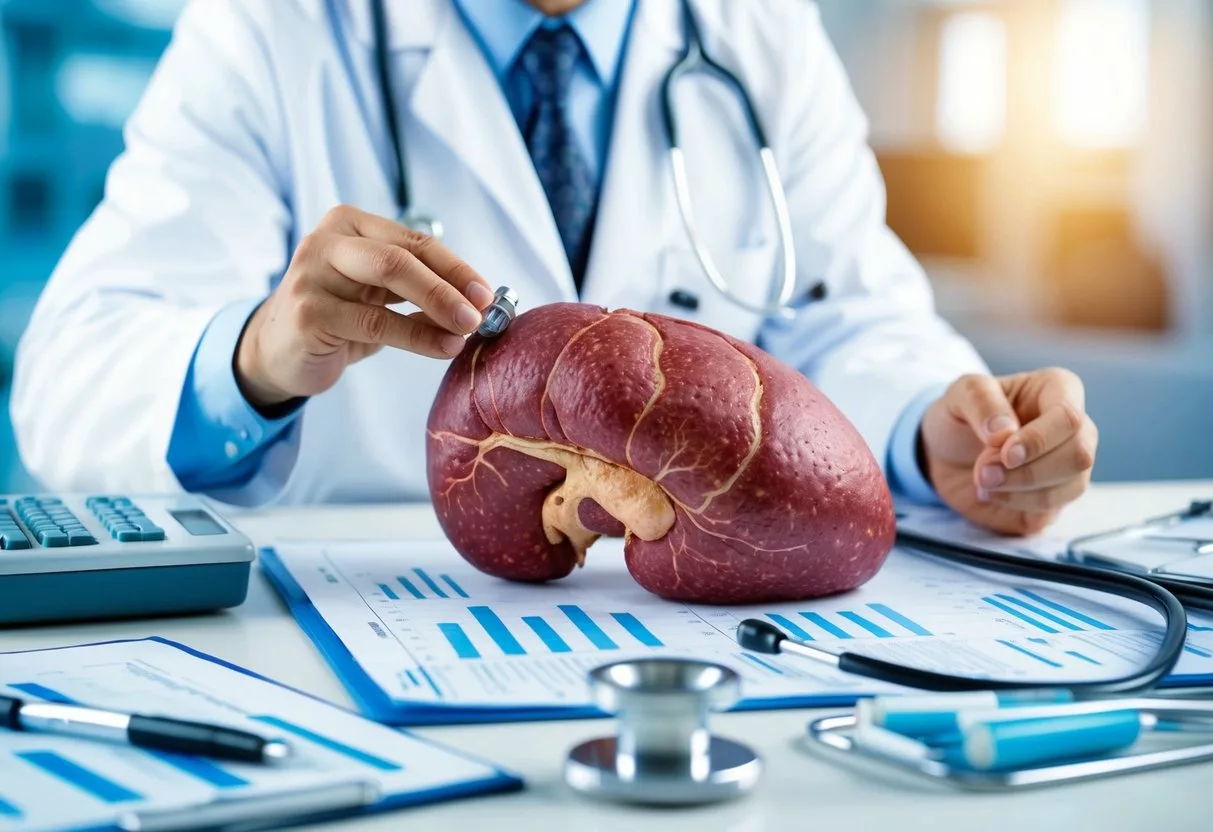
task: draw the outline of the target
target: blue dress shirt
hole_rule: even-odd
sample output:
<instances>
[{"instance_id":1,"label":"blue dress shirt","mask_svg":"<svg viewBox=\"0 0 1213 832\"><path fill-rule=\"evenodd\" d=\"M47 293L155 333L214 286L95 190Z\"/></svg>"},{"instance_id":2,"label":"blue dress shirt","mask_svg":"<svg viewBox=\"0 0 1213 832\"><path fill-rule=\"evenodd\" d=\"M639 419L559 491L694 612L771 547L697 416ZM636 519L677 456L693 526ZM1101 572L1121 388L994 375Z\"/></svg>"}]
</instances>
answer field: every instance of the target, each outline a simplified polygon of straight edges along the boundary
<instances>
[{"instance_id":1,"label":"blue dress shirt","mask_svg":"<svg viewBox=\"0 0 1213 832\"><path fill-rule=\"evenodd\" d=\"M586 55L576 68L570 94L570 116L596 185L600 184L608 153L616 93L635 0L588 0L562 18L547 18L526 0L453 0L499 82L520 129L531 115L532 93L524 73L515 69L517 58L537 28L567 22L581 39ZM269 446L287 435L299 411L274 419L267 419L249 405L238 388L232 361L243 328L257 303L239 303L224 308L203 333L187 374L168 453L168 463L186 490L198 491L241 486L256 473ZM906 410L894 431L888 464L890 482L900 494L923 502L935 498L916 461L917 436L923 413L940 391L927 391Z\"/></svg>"}]
</instances>

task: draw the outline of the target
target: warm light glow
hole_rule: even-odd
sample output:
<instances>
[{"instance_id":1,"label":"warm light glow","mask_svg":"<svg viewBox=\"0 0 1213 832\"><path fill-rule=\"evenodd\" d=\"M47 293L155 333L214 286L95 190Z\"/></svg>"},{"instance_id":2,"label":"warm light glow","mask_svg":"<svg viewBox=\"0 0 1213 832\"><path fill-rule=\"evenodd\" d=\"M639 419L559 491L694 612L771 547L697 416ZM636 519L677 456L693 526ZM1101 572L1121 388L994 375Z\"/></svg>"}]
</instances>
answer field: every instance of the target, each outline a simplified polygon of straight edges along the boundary
<instances>
[{"instance_id":1,"label":"warm light glow","mask_svg":"<svg viewBox=\"0 0 1213 832\"><path fill-rule=\"evenodd\" d=\"M1149 0L1065 0L1058 20L1053 104L1056 122L1061 138L1074 146L1086 148L1131 147L1141 136L1146 122L1149 61Z\"/></svg>"},{"instance_id":2,"label":"warm light glow","mask_svg":"<svg viewBox=\"0 0 1213 832\"><path fill-rule=\"evenodd\" d=\"M936 128L940 144L951 152L976 154L990 151L998 145L1004 135L1006 114L1006 33L1003 21L995 15L982 12L965 12L952 15L945 21L941 33L939 84L936 117Z\"/></svg>"}]
</instances>

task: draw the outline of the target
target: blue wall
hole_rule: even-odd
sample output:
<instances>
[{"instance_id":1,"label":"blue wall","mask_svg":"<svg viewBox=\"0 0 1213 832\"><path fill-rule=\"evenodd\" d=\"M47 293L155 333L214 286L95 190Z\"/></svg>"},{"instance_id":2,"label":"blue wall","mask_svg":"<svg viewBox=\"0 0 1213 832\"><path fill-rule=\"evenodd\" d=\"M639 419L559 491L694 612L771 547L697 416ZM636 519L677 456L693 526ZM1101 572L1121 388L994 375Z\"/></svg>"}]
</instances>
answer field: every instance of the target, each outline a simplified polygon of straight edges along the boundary
<instances>
[{"instance_id":1,"label":"blue wall","mask_svg":"<svg viewBox=\"0 0 1213 832\"><path fill-rule=\"evenodd\" d=\"M107 168L122 149L121 125L136 101L169 37L169 27L183 0L6 0L0 9L0 320L0 490L22 490L32 485L15 452L7 406L14 349L38 294L72 234L100 200Z\"/></svg>"}]
</instances>

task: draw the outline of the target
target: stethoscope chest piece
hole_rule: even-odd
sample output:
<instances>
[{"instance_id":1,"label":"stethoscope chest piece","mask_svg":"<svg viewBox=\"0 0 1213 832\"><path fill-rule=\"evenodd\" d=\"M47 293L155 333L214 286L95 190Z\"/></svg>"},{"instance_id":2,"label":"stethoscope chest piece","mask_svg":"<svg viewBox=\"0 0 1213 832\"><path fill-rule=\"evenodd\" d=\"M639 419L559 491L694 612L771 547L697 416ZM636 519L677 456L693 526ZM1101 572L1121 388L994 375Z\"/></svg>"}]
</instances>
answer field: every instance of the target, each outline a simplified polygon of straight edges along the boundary
<instances>
[{"instance_id":1,"label":"stethoscope chest piece","mask_svg":"<svg viewBox=\"0 0 1213 832\"><path fill-rule=\"evenodd\" d=\"M683 805L710 803L738 797L753 789L762 772L762 760L749 746L709 734L708 714L727 709L740 700L740 678L735 671L720 665L690 660L670 659L644 659L605 665L590 672L591 693L597 707L618 717L617 735L587 741L570 750L565 765L565 781L577 791L590 796L629 803Z\"/></svg>"},{"instance_id":2,"label":"stethoscope chest piece","mask_svg":"<svg viewBox=\"0 0 1213 832\"><path fill-rule=\"evenodd\" d=\"M408 228L419 233L441 240L443 236L443 225L438 219L429 215L410 211L405 212L399 217L398 222Z\"/></svg>"}]
</instances>

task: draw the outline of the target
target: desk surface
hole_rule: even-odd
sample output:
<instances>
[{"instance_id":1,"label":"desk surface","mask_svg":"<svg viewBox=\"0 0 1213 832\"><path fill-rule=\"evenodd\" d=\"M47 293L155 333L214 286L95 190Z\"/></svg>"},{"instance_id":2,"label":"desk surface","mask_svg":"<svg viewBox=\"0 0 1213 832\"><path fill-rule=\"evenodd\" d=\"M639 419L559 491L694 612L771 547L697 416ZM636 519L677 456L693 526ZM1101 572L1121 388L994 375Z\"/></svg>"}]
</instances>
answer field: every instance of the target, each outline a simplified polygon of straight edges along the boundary
<instances>
[{"instance_id":1,"label":"desk surface","mask_svg":"<svg viewBox=\"0 0 1213 832\"><path fill-rule=\"evenodd\" d=\"M611 722L600 720L422 729L418 732L488 758L524 776L529 788L518 794L463 801L343 823L340 828L434 830L491 829L495 832L549 828L567 832L586 830L729 830L735 832L813 828L824 830L895 829L899 831L983 828L989 830L1083 830L1158 829L1174 832L1207 828L1213 803L1209 788L1210 765L1194 766L1014 795L971 795L898 779L866 769L848 770L805 750L802 741L805 723L816 711L804 710L720 715L713 722L715 732L744 738L760 751L768 767L755 794L732 804L691 810L644 810L585 801L565 788L560 773L566 749L581 741L611 731ZM147 621L0 630L0 651L157 635L171 638L338 703L352 705L339 683L256 569L247 602L238 609L214 615ZM382 539L436 534L438 526L428 506L282 509L234 515L232 520L259 543L268 543L275 535L349 537L352 530ZM1074 536L1174 510L1195 496L1213 496L1213 481L1163 484L1100 486L1062 515L1056 530Z\"/></svg>"}]
</instances>

